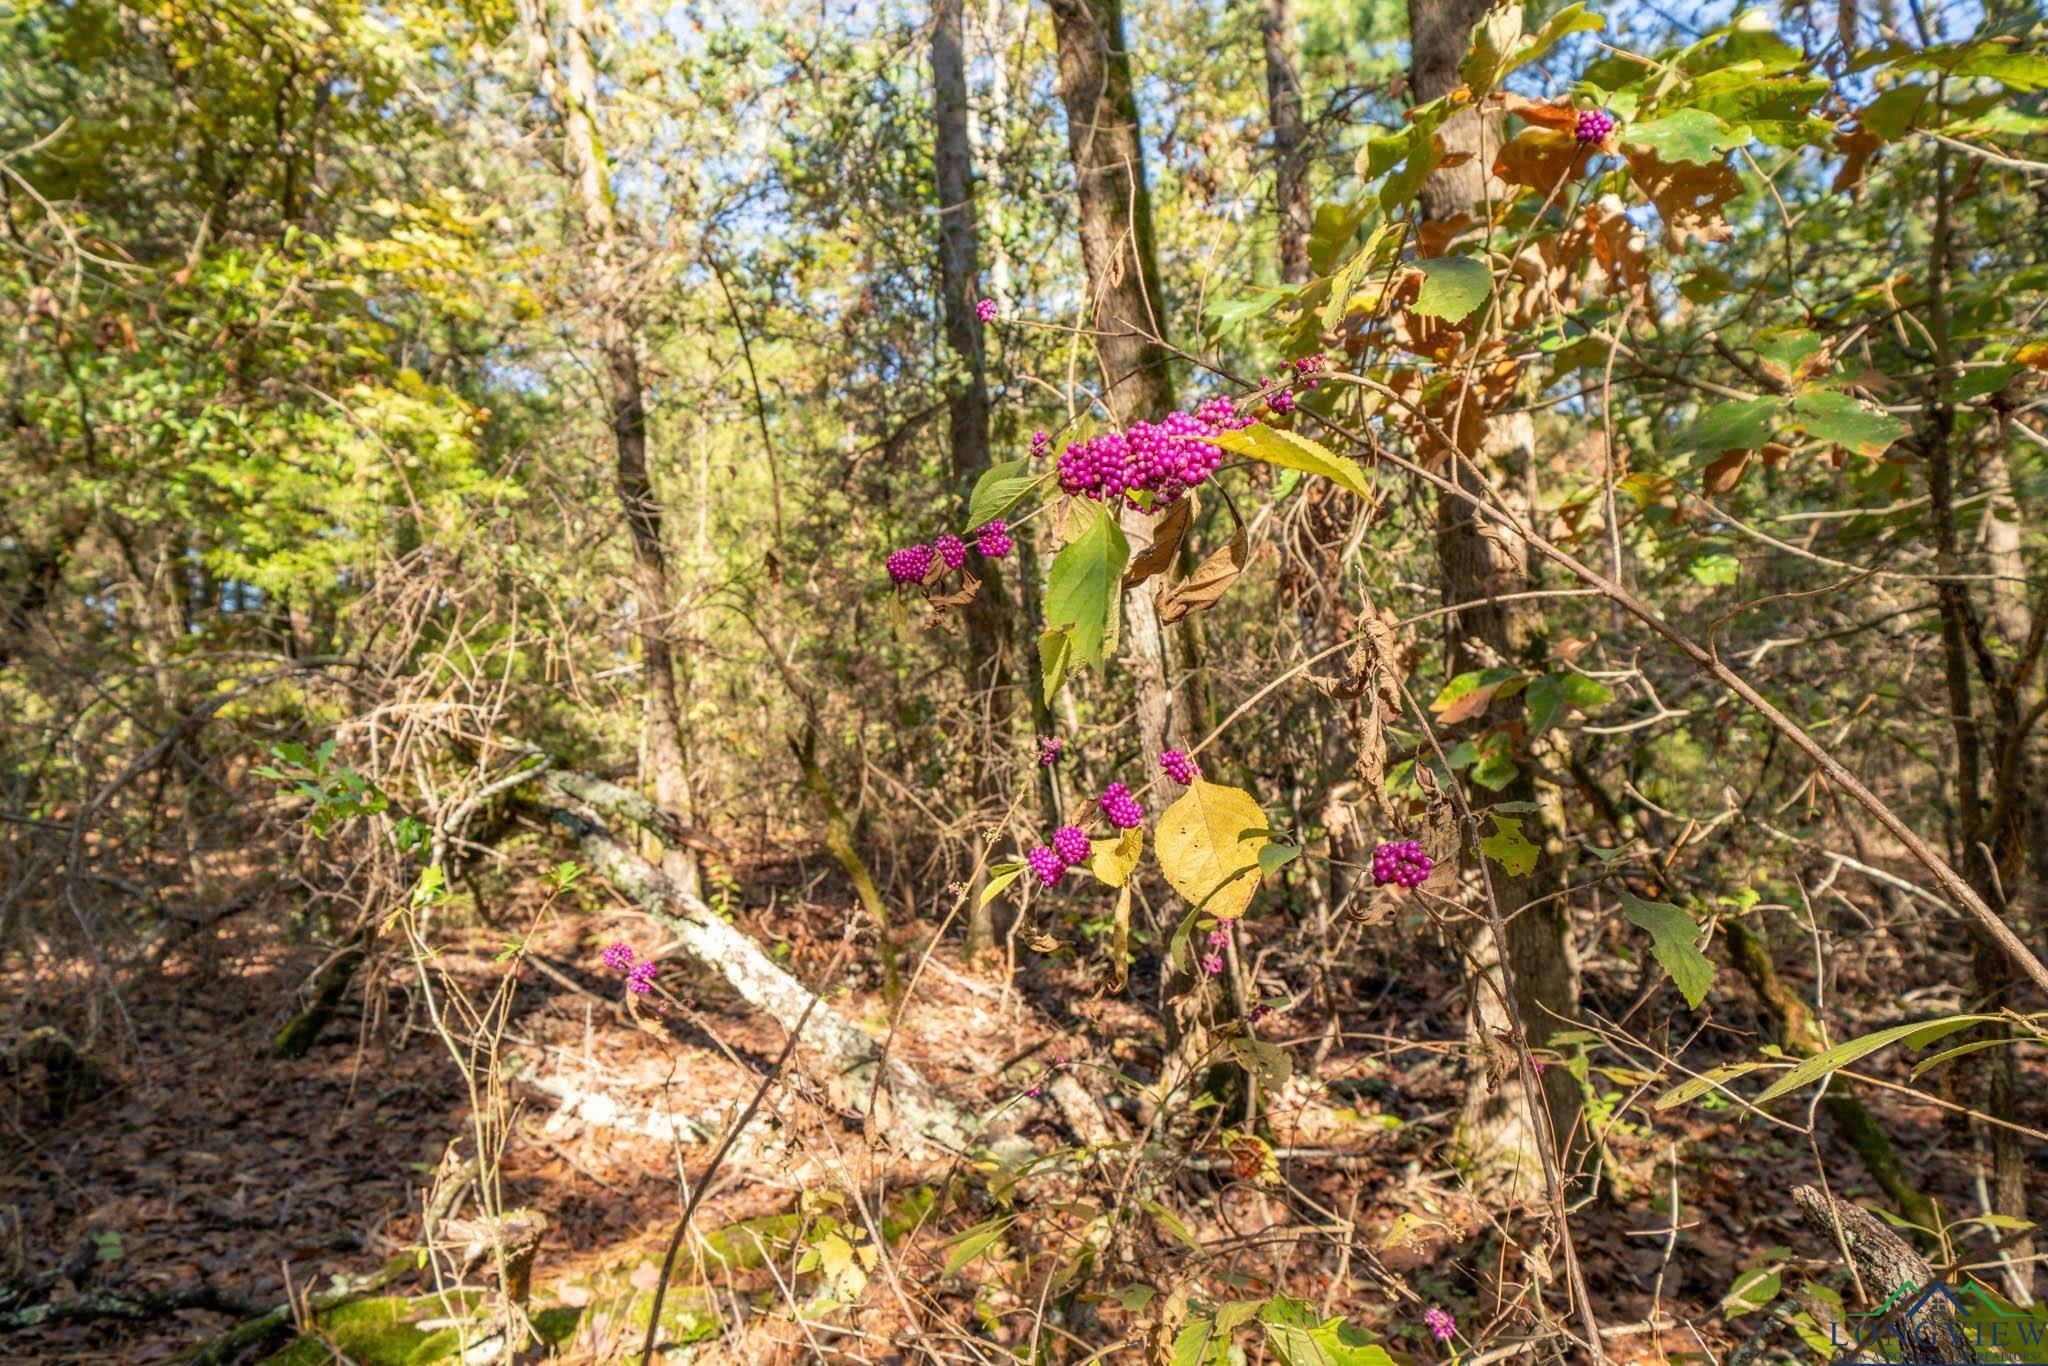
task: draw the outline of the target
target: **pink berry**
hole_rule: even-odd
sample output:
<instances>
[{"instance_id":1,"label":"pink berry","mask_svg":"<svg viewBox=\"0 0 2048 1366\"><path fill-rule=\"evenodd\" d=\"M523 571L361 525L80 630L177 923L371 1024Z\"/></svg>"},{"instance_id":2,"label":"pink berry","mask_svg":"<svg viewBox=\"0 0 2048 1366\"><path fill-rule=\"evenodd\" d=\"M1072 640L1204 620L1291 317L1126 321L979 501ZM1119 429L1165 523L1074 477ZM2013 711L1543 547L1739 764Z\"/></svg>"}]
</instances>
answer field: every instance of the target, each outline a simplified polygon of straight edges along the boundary
<instances>
[{"instance_id":1,"label":"pink berry","mask_svg":"<svg viewBox=\"0 0 2048 1366\"><path fill-rule=\"evenodd\" d=\"M1434 866L1434 860L1424 852L1416 840L1381 843L1374 851L1372 870L1375 885L1394 885L1412 890L1428 878Z\"/></svg>"},{"instance_id":2,"label":"pink berry","mask_svg":"<svg viewBox=\"0 0 2048 1366\"><path fill-rule=\"evenodd\" d=\"M1091 850L1087 834L1078 826L1064 826L1055 831L1052 841L1053 850L1064 863L1071 866L1083 863L1090 857Z\"/></svg>"},{"instance_id":3,"label":"pink berry","mask_svg":"<svg viewBox=\"0 0 2048 1366\"><path fill-rule=\"evenodd\" d=\"M1039 738L1039 756L1038 761L1041 766L1050 767L1059 761L1063 748L1063 741L1057 736L1044 736Z\"/></svg>"},{"instance_id":4,"label":"pink berry","mask_svg":"<svg viewBox=\"0 0 2048 1366\"><path fill-rule=\"evenodd\" d=\"M1221 974L1224 965L1221 956L1213 953L1203 957L1200 961L1200 965L1204 973L1211 975Z\"/></svg>"},{"instance_id":5,"label":"pink berry","mask_svg":"<svg viewBox=\"0 0 2048 1366\"><path fill-rule=\"evenodd\" d=\"M1162 770L1173 780L1183 785L1190 785L1200 774L1200 769L1184 751L1176 749L1162 752L1158 758Z\"/></svg>"},{"instance_id":6,"label":"pink berry","mask_svg":"<svg viewBox=\"0 0 2048 1366\"><path fill-rule=\"evenodd\" d=\"M603 951L602 960L606 968L615 971L628 971L633 967L636 959L635 951L625 941L614 941Z\"/></svg>"},{"instance_id":7,"label":"pink berry","mask_svg":"<svg viewBox=\"0 0 2048 1366\"><path fill-rule=\"evenodd\" d=\"M994 519L981 529L978 540L978 550L984 557L999 559L1006 557L1014 546L1003 519Z\"/></svg>"},{"instance_id":8,"label":"pink berry","mask_svg":"<svg viewBox=\"0 0 2048 1366\"><path fill-rule=\"evenodd\" d=\"M1123 783L1111 783L1099 799L1099 807L1112 824L1122 829L1135 828L1142 824L1144 816L1143 809Z\"/></svg>"},{"instance_id":9,"label":"pink berry","mask_svg":"<svg viewBox=\"0 0 2048 1366\"><path fill-rule=\"evenodd\" d=\"M1056 851L1046 846L1038 846L1027 853L1026 861L1030 868L1039 878L1042 884L1048 888L1054 886L1065 873L1067 865Z\"/></svg>"},{"instance_id":10,"label":"pink berry","mask_svg":"<svg viewBox=\"0 0 2048 1366\"><path fill-rule=\"evenodd\" d=\"M626 984L629 990L637 994L647 994L652 991L658 966L654 960L648 959L635 964L628 974Z\"/></svg>"},{"instance_id":11,"label":"pink berry","mask_svg":"<svg viewBox=\"0 0 2048 1366\"><path fill-rule=\"evenodd\" d=\"M965 564L968 551L963 541L949 533L936 538L933 547L939 559L943 561L949 569L959 569Z\"/></svg>"},{"instance_id":12,"label":"pink berry","mask_svg":"<svg viewBox=\"0 0 2048 1366\"><path fill-rule=\"evenodd\" d=\"M1574 129L1574 137L1579 144L1596 144L1604 142L1617 126L1617 120L1604 110L1585 110L1578 114Z\"/></svg>"},{"instance_id":13,"label":"pink berry","mask_svg":"<svg viewBox=\"0 0 2048 1366\"><path fill-rule=\"evenodd\" d=\"M994 321L998 312L998 306L994 300L985 298L978 301L975 306L975 313L980 322L986 324Z\"/></svg>"},{"instance_id":14,"label":"pink berry","mask_svg":"<svg viewBox=\"0 0 2048 1366\"><path fill-rule=\"evenodd\" d=\"M886 558L885 567L892 581L897 584L921 583L929 572L938 553L929 545L917 545L893 552Z\"/></svg>"}]
</instances>

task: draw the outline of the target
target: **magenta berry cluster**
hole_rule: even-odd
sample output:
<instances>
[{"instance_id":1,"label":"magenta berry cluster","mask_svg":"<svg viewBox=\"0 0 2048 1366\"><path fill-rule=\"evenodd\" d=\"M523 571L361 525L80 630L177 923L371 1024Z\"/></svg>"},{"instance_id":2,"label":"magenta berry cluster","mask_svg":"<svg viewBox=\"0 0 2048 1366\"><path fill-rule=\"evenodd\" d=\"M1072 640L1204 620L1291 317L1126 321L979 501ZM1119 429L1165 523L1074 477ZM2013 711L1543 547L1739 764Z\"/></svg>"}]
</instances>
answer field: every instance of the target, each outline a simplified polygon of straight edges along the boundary
<instances>
[{"instance_id":1,"label":"magenta berry cluster","mask_svg":"<svg viewBox=\"0 0 2048 1366\"><path fill-rule=\"evenodd\" d=\"M1267 406L1275 414L1284 415L1293 411L1296 403L1294 395L1288 390L1282 389L1269 394L1267 398Z\"/></svg>"},{"instance_id":2,"label":"magenta berry cluster","mask_svg":"<svg viewBox=\"0 0 2048 1366\"><path fill-rule=\"evenodd\" d=\"M1608 111L1596 110L1583 110L1578 114L1574 129L1574 139L1581 144L1596 144L1604 142L1618 126L1618 121Z\"/></svg>"},{"instance_id":3,"label":"magenta berry cluster","mask_svg":"<svg viewBox=\"0 0 2048 1366\"><path fill-rule=\"evenodd\" d=\"M1220 951L1228 946L1230 942L1230 931L1227 924L1220 924L1207 934L1207 943L1210 948Z\"/></svg>"},{"instance_id":4,"label":"magenta berry cluster","mask_svg":"<svg viewBox=\"0 0 2048 1366\"><path fill-rule=\"evenodd\" d=\"M646 959L635 964L627 974L626 984L630 992L643 995L650 993L653 989L655 977L659 966L653 959Z\"/></svg>"},{"instance_id":5,"label":"magenta berry cluster","mask_svg":"<svg viewBox=\"0 0 2048 1366\"><path fill-rule=\"evenodd\" d=\"M985 324L993 322L998 315L998 307L995 300L985 298L978 301L975 305L975 313L979 321Z\"/></svg>"},{"instance_id":6,"label":"magenta berry cluster","mask_svg":"<svg viewBox=\"0 0 2048 1366\"><path fill-rule=\"evenodd\" d=\"M1223 451L1205 438L1249 425L1253 418L1239 414L1233 400L1221 398L1202 403L1195 414L1175 410L1158 423L1136 422L1123 431L1102 432L1086 441L1070 443L1058 461L1058 479L1064 492L1106 502L1122 497L1136 508L1135 493L1150 492L1155 510L1176 500L1188 489L1203 483L1221 463Z\"/></svg>"},{"instance_id":7,"label":"magenta berry cluster","mask_svg":"<svg viewBox=\"0 0 2048 1366\"><path fill-rule=\"evenodd\" d=\"M929 572L938 553L930 546L921 544L892 552L884 562L891 581L897 584L921 583Z\"/></svg>"},{"instance_id":8,"label":"magenta berry cluster","mask_svg":"<svg viewBox=\"0 0 2048 1366\"><path fill-rule=\"evenodd\" d=\"M1048 433L1042 429L1034 430L1031 440L1031 458L1035 460L1043 458L1047 453L1051 439Z\"/></svg>"},{"instance_id":9,"label":"magenta berry cluster","mask_svg":"<svg viewBox=\"0 0 2048 1366\"><path fill-rule=\"evenodd\" d=\"M1442 1342L1448 1343L1456 1333L1456 1323L1454 1317L1440 1306L1433 1306L1423 1315L1423 1321L1428 1330Z\"/></svg>"},{"instance_id":10,"label":"magenta berry cluster","mask_svg":"<svg viewBox=\"0 0 2048 1366\"><path fill-rule=\"evenodd\" d=\"M617 972L629 971L635 964L636 956L631 946L624 941L614 941L603 951L602 962L607 969Z\"/></svg>"},{"instance_id":11,"label":"magenta berry cluster","mask_svg":"<svg viewBox=\"0 0 2048 1366\"><path fill-rule=\"evenodd\" d=\"M959 538L950 534L943 534L935 539L933 547L939 559L944 562L949 569L959 570L965 564L968 552L965 543Z\"/></svg>"},{"instance_id":12,"label":"magenta berry cluster","mask_svg":"<svg viewBox=\"0 0 2048 1366\"><path fill-rule=\"evenodd\" d=\"M1007 527L1003 519L993 519L979 531L978 544L979 552L985 557L999 559L1007 556L1013 547L1013 540L1007 533Z\"/></svg>"},{"instance_id":13,"label":"magenta berry cluster","mask_svg":"<svg viewBox=\"0 0 2048 1366\"><path fill-rule=\"evenodd\" d=\"M1200 966L1203 972L1210 975L1219 975L1223 970L1223 958L1218 954L1212 953L1201 957Z\"/></svg>"},{"instance_id":14,"label":"magenta berry cluster","mask_svg":"<svg viewBox=\"0 0 2048 1366\"><path fill-rule=\"evenodd\" d=\"M1038 761L1041 766L1049 767L1059 762L1063 749L1063 742L1058 736L1041 736L1038 741L1039 747Z\"/></svg>"},{"instance_id":15,"label":"magenta berry cluster","mask_svg":"<svg viewBox=\"0 0 2048 1366\"><path fill-rule=\"evenodd\" d=\"M1420 885L1431 873L1435 863L1416 840L1382 842L1374 851L1372 871L1375 884L1381 886L1392 884L1411 889Z\"/></svg>"},{"instance_id":16,"label":"magenta berry cluster","mask_svg":"<svg viewBox=\"0 0 2048 1366\"><path fill-rule=\"evenodd\" d=\"M1091 849L1087 834L1079 826L1063 826L1055 831L1052 840L1052 848L1065 865L1080 865L1090 857Z\"/></svg>"},{"instance_id":17,"label":"magenta berry cluster","mask_svg":"<svg viewBox=\"0 0 2048 1366\"><path fill-rule=\"evenodd\" d=\"M1068 865L1052 847L1039 846L1027 852L1026 861L1030 868L1038 877L1043 885L1049 888L1055 885L1065 873Z\"/></svg>"},{"instance_id":18,"label":"magenta berry cluster","mask_svg":"<svg viewBox=\"0 0 2048 1366\"><path fill-rule=\"evenodd\" d=\"M1105 816L1112 824L1121 829L1137 828L1143 821L1143 809L1123 783L1111 783L1099 798L1099 806Z\"/></svg>"},{"instance_id":19,"label":"magenta berry cluster","mask_svg":"<svg viewBox=\"0 0 2048 1366\"><path fill-rule=\"evenodd\" d=\"M1159 756L1159 765L1169 778L1182 785L1191 785L1200 774L1200 769L1185 752L1175 749L1163 751Z\"/></svg>"}]
</instances>

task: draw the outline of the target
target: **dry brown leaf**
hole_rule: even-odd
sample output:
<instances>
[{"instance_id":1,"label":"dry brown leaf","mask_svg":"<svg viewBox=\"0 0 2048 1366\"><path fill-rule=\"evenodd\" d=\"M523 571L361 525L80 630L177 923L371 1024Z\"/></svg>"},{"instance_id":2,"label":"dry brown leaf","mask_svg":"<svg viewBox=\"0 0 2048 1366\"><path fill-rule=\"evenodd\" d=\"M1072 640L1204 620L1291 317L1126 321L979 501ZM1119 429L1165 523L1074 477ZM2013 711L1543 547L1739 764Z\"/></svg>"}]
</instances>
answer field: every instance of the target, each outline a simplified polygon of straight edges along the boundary
<instances>
[{"instance_id":1,"label":"dry brown leaf","mask_svg":"<svg viewBox=\"0 0 2048 1366\"><path fill-rule=\"evenodd\" d=\"M1192 519L1192 494L1176 499L1152 524L1153 543L1133 556L1123 578L1123 585L1126 589L1138 586L1150 578L1166 570L1173 562Z\"/></svg>"},{"instance_id":2,"label":"dry brown leaf","mask_svg":"<svg viewBox=\"0 0 2048 1366\"><path fill-rule=\"evenodd\" d=\"M1734 449L1723 452L1705 468L1702 474L1702 487L1709 496L1722 496L1739 486L1754 453L1746 449Z\"/></svg>"},{"instance_id":3,"label":"dry brown leaf","mask_svg":"<svg viewBox=\"0 0 2048 1366\"><path fill-rule=\"evenodd\" d=\"M1247 544L1244 530L1240 525L1227 546L1209 555L1186 578L1175 584L1161 598L1157 606L1162 623L1172 624L1195 612L1211 608L1241 575L1247 556Z\"/></svg>"},{"instance_id":4,"label":"dry brown leaf","mask_svg":"<svg viewBox=\"0 0 2048 1366\"><path fill-rule=\"evenodd\" d=\"M1501 149L1493 167L1493 174L1503 181L1527 188L1546 198L1588 161L1587 149L1569 133L1533 125L1522 130Z\"/></svg>"},{"instance_id":5,"label":"dry brown leaf","mask_svg":"<svg viewBox=\"0 0 2048 1366\"><path fill-rule=\"evenodd\" d=\"M1720 212L1723 206L1742 192L1741 180L1724 162L1668 164L1648 149L1628 144L1623 150L1637 184L1654 202L1664 222L1667 238L1675 248L1694 238L1709 242L1724 241L1733 233Z\"/></svg>"},{"instance_id":6,"label":"dry brown leaf","mask_svg":"<svg viewBox=\"0 0 2048 1366\"><path fill-rule=\"evenodd\" d=\"M1848 191L1853 199L1859 199L1863 183L1869 166L1885 141L1875 133L1860 128L1852 132L1837 132L1833 139L1836 150L1843 155L1844 161L1833 182L1832 189L1836 192Z\"/></svg>"},{"instance_id":7,"label":"dry brown leaf","mask_svg":"<svg viewBox=\"0 0 2048 1366\"><path fill-rule=\"evenodd\" d=\"M1536 126L1569 133L1575 131L1580 111L1567 101L1538 101L1510 92L1501 92L1491 97L1492 102L1502 107L1506 113L1515 115Z\"/></svg>"},{"instance_id":8,"label":"dry brown leaf","mask_svg":"<svg viewBox=\"0 0 2048 1366\"><path fill-rule=\"evenodd\" d=\"M927 603L935 609L941 610L965 605L975 599L982 582L964 571L960 588L953 593L945 594L927 594ZM926 582L931 583L929 577Z\"/></svg>"}]
</instances>

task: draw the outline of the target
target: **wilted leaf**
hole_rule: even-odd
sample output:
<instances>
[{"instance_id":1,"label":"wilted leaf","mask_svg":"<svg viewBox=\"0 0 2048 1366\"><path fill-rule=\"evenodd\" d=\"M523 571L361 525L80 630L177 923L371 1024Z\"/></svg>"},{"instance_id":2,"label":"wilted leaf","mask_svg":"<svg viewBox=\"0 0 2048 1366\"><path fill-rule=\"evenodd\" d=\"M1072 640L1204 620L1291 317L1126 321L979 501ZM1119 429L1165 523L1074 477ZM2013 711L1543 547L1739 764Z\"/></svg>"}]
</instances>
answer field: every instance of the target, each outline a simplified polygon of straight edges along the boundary
<instances>
[{"instance_id":1,"label":"wilted leaf","mask_svg":"<svg viewBox=\"0 0 2048 1366\"><path fill-rule=\"evenodd\" d=\"M1496 695L1509 684L1523 680L1524 675L1515 670L1503 668L1468 671L1451 679L1431 703L1431 709L1438 714L1439 721L1446 725L1455 725L1484 713ZM1511 695L1519 689L1510 687L1505 695Z\"/></svg>"},{"instance_id":2,"label":"wilted leaf","mask_svg":"<svg viewBox=\"0 0 2048 1366\"><path fill-rule=\"evenodd\" d=\"M1532 125L1523 129L1500 150L1493 167L1493 174L1508 183L1525 187L1546 198L1590 159L1588 147L1578 143L1570 132Z\"/></svg>"},{"instance_id":3,"label":"wilted leaf","mask_svg":"<svg viewBox=\"0 0 2048 1366\"><path fill-rule=\"evenodd\" d=\"M1129 945L1131 898L1131 888L1127 880L1120 888L1114 913L1107 974L1102 987L1110 996L1119 994L1125 989L1130 958Z\"/></svg>"},{"instance_id":4,"label":"wilted leaf","mask_svg":"<svg viewBox=\"0 0 2048 1366\"><path fill-rule=\"evenodd\" d=\"M1153 542L1133 556L1123 578L1123 585L1126 589L1135 587L1168 568L1174 561L1192 519L1192 496L1182 496L1152 522Z\"/></svg>"},{"instance_id":5,"label":"wilted leaf","mask_svg":"<svg viewBox=\"0 0 2048 1366\"><path fill-rule=\"evenodd\" d=\"M935 609L943 609L961 606L975 600L982 582L963 570L961 586L953 593L936 595L927 593L926 598L929 605Z\"/></svg>"},{"instance_id":6,"label":"wilted leaf","mask_svg":"<svg viewBox=\"0 0 2048 1366\"><path fill-rule=\"evenodd\" d=\"M1213 607L1241 575L1247 554L1246 534L1240 525L1227 546L1209 555L1184 579L1174 584L1158 601L1158 615L1163 624L1172 624L1195 612Z\"/></svg>"},{"instance_id":7,"label":"wilted leaf","mask_svg":"<svg viewBox=\"0 0 2048 1366\"><path fill-rule=\"evenodd\" d=\"M1363 470L1352 460L1329 451L1318 443L1297 433L1270 428L1259 422L1240 430L1220 433L1210 439L1216 446L1272 465L1299 470L1326 478L1362 497L1370 497L1371 491Z\"/></svg>"},{"instance_id":8,"label":"wilted leaf","mask_svg":"<svg viewBox=\"0 0 2048 1366\"><path fill-rule=\"evenodd\" d=\"M1652 953L1671 977L1690 1007L1696 1008L1704 999L1713 982L1714 966L1697 947L1698 927L1690 915L1677 906L1639 899L1620 887L1615 890L1630 921L1652 934Z\"/></svg>"},{"instance_id":9,"label":"wilted leaf","mask_svg":"<svg viewBox=\"0 0 2048 1366\"><path fill-rule=\"evenodd\" d=\"M1091 841L1090 869L1100 882L1112 886L1123 886L1141 859L1144 846L1143 827L1133 827L1112 838Z\"/></svg>"},{"instance_id":10,"label":"wilted leaf","mask_svg":"<svg viewBox=\"0 0 2048 1366\"><path fill-rule=\"evenodd\" d=\"M1702 472L1702 488L1709 496L1720 496L1731 491L1739 485L1754 453L1747 449L1735 449L1724 452L1708 464Z\"/></svg>"},{"instance_id":11,"label":"wilted leaf","mask_svg":"<svg viewBox=\"0 0 2048 1366\"><path fill-rule=\"evenodd\" d=\"M1260 852L1268 842L1264 833L1268 820L1256 800L1245 791L1199 778L1161 816L1155 836L1158 859L1167 880L1189 903L1225 920L1241 915L1258 889Z\"/></svg>"},{"instance_id":12,"label":"wilted leaf","mask_svg":"<svg viewBox=\"0 0 2048 1366\"><path fill-rule=\"evenodd\" d=\"M1715 1067L1664 1092L1654 1101L1654 1109L1666 1109L1687 1103L1715 1089L1728 1081L1764 1066L1762 1062L1752 1060Z\"/></svg>"},{"instance_id":13,"label":"wilted leaf","mask_svg":"<svg viewBox=\"0 0 2048 1366\"><path fill-rule=\"evenodd\" d=\"M1636 183L1655 204L1664 223L1668 240L1676 248L1695 238L1710 242L1726 240L1732 233L1720 210L1742 192L1741 179L1720 160L1704 165L1687 162L1667 162L1648 149L1630 150L1625 144L1624 153Z\"/></svg>"}]
</instances>

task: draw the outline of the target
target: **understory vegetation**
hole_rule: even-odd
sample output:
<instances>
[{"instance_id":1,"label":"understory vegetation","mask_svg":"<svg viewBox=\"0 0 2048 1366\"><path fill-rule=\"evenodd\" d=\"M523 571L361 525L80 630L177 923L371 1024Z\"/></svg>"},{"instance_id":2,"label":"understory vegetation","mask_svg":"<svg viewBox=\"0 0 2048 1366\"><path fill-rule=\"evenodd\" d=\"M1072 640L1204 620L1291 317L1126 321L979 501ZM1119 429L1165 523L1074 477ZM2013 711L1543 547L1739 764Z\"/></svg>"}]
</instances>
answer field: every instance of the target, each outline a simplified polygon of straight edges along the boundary
<instances>
[{"instance_id":1,"label":"understory vegetation","mask_svg":"<svg viewBox=\"0 0 2048 1366\"><path fill-rule=\"evenodd\" d=\"M2039 1359L2048 1120L2048 13L2012 0L1670 8L1628 0L760 0L21 0L0 10L0 403L0 1356L16 1361L1141 1362L1156 1366Z\"/></svg>"}]
</instances>

